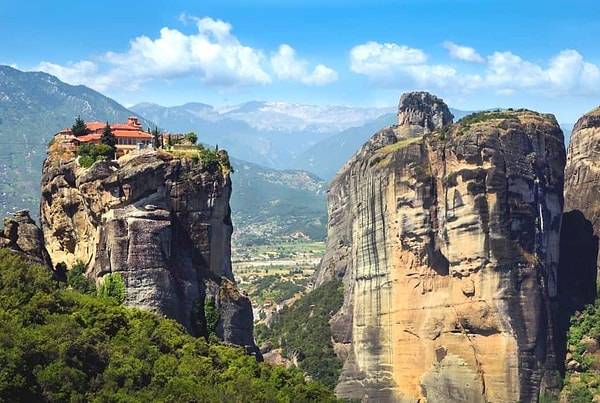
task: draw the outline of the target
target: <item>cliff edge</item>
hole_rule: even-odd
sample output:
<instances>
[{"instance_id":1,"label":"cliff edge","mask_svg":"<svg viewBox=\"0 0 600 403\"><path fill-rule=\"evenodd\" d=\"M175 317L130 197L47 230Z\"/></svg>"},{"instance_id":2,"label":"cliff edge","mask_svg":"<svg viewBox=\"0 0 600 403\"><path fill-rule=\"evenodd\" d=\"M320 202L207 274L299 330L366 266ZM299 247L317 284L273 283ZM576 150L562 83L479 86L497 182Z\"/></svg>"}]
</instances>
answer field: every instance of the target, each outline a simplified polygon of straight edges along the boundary
<instances>
[{"instance_id":1,"label":"cliff edge","mask_svg":"<svg viewBox=\"0 0 600 403\"><path fill-rule=\"evenodd\" d=\"M320 268L313 278L316 287L336 277L344 280L345 302L330 322L336 348L345 365L336 390L338 396L372 401L536 402L540 393L555 388L555 360L550 300L556 296L560 222L563 204L563 173L565 154L562 132L554 116L526 110L486 112L471 115L454 124L449 110L441 99L426 93L408 93L400 99L398 124L376 133L340 170L328 188L329 219L327 248Z\"/></svg>"},{"instance_id":2,"label":"cliff edge","mask_svg":"<svg viewBox=\"0 0 600 403\"><path fill-rule=\"evenodd\" d=\"M228 171L211 165L205 168L202 159L176 156L165 152L146 152L112 161L95 162L90 168L82 168L76 158L65 158L61 150L51 147L43 166L40 222L47 248L53 264L65 263L69 267L78 262L83 262L87 268L86 274L101 284L107 275L119 273L124 281L126 290L125 304L156 312L179 321L194 335L206 335L213 332L226 342L249 347L254 350L252 311L250 300L237 290L231 267L230 244L232 229L229 203L231 183ZM220 157L227 157L222 150Z\"/></svg>"}]
</instances>

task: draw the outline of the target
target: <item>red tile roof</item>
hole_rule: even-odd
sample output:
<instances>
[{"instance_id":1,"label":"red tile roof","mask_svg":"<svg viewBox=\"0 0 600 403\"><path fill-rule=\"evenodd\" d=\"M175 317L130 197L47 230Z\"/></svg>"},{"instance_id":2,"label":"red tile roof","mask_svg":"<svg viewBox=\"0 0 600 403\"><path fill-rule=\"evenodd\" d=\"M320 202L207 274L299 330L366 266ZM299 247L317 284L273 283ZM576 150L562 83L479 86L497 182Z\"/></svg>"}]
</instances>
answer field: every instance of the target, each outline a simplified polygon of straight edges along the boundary
<instances>
[{"instance_id":1,"label":"red tile roof","mask_svg":"<svg viewBox=\"0 0 600 403\"><path fill-rule=\"evenodd\" d=\"M93 141L99 141L101 136L101 134L93 133L94 134L89 134L82 136L76 137L76 139L80 142L85 143Z\"/></svg>"}]
</instances>

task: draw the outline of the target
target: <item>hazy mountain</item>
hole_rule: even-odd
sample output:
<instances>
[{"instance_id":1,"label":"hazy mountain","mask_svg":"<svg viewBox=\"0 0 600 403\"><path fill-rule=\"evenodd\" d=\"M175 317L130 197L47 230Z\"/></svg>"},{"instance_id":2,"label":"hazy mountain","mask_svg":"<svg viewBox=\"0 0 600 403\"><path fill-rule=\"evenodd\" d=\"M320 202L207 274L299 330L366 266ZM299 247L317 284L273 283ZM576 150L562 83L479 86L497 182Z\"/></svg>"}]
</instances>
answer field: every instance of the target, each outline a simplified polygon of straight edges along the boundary
<instances>
[{"instance_id":1,"label":"hazy mountain","mask_svg":"<svg viewBox=\"0 0 600 403\"><path fill-rule=\"evenodd\" d=\"M391 111L395 108L361 108L341 106L319 106L277 102L266 102L252 101L240 105L224 107L217 109L209 105L198 103L189 103L181 106L165 107L154 104L144 103L133 106L132 110L163 127L173 131L184 132L194 131L202 142L229 150L230 154L248 161L273 168L287 169L296 167L295 159L315 144L352 127L364 125Z\"/></svg>"},{"instance_id":2,"label":"hazy mountain","mask_svg":"<svg viewBox=\"0 0 600 403\"><path fill-rule=\"evenodd\" d=\"M563 131L565 145L568 146L570 139L571 134L573 130L575 123L564 123L560 124L560 126Z\"/></svg>"},{"instance_id":3,"label":"hazy mountain","mask_svg":"<svg viewBox=\"0 0 600 403\"><path fill-rule=\"evenodd\" d=\"M377 108L367 108L329 105L325 106L309 105L281 102L251 101L238 105L215 108L210 105L199 103L188 103L180 106L164 107L149 103L143 103L132 106L132 110L149 117L151 116L159 122L163 119L189 117L189 123L197 123L198 119L214 122L226 120L244 121L250 127L259 131L286 132L298 132L311 131L319 133L333 133L342 131L351 127L361 126L387 113L394 113L395 107ZM188 123L182 120L181 124Z\"/></svg>"},{"instance_id":4,"label":"hazy mountain","mask_svg":"<svg viewBox=\"0 0 600 403\"><path fill-rule=\"evenodd\" d=\"M292 164L292 168L306 170L314 173L325 180L330 180L335 174L354 153L376 132L396 122L396 113L390 113L381 116L361 126L347 129L337 134L328 137L312 146L306 150L295 159Z\"/></svg>"},{"instance_id":5,"label":"hazy mountain","mask_svg":"<svg viewBox=\"0 0 600 403\"><path fill-rule=\"evenodd\" d=\"M292 168L306 170L314 173L328 182L350 157L357 150L376 132L397 122L396 111L379 116L359 127L353 127L331 136L315 144L306 150L295 159L292 164ZM473 112L470 111L464 111L450 108L455 117L455 121Z\"/></svg>"},{"instance_id":6,"label":"hazy mountain","mask_svg":"<svg viewBox=\"0 0 600 403\"><path fill-rule=\"evenodd\" d=\"M73 124L76 117L80 116L86 121L124 122L133 113L113 100L87 87L69 85L48 74L39 72L23 72L7 66L0 66L0 212L3 216L12 211L24 208L30 209L37 217L40 189L41 165L45 157L47 144L54 134L60 130ZM142 123L147 126L148 122L142 119Z\"/></svg>"},{"instance_id":7,"label":"hazy mountain","mask_svg":"<svg viewBox=\"0 0 600 403\"><path fill-rule=\"evenodd\" d=\"M255 164L235 159L230 159L235 171L232 175L233 191L231 200L232 216L234 227L234 237L242 243L249 243L253 242L262 243L269 239L281 239L301 233L315 240L324 240L326 235L327 220L326 203L326 182L319 178L305 171L283 170L274 170Z\"/></svg>"}]
</instances>

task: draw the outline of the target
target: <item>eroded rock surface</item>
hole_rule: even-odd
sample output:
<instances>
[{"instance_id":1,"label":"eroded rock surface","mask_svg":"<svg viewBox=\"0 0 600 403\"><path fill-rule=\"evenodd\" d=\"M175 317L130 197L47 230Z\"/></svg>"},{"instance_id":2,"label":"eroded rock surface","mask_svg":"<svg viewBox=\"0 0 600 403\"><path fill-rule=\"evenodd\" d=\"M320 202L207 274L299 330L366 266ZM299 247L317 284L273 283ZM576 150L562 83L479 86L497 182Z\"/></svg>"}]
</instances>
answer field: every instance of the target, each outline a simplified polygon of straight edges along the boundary
<instances>
[{"instance_id":1,"label":"eroded rock surface","mask_svg":"<svg viewBox=\"0 0 600 403\"><path fill-rule=\"evenodd\" d=\"M180 322L194 335L207 334L206 303L214 305L220 312L216 333L226 342L254 347L251 301L237 290L231 268L230 243L232 228L229 205L231 182L228 174L218 170L212 173L202 169L200 161L187 158L176 158L169 154L153 152L138 155L119 162L98 162L88 169L81 168L75 159L65 161L49 155L44 164L40 218L47 247L54 265L64 261L69 268L79 260L88 266L88 274L100 282L106 274L120 273L126 285L125 304L157 312Z\"/></svg>"},{"instance_id":2,"label":"eroded rock surface","mask_svg":"<svg viewBox=\"0 0 600 403\"><path fill-rule=\"evenodd\" d=\"M26 258L31 259L46 266L50 266L50 258L44 246L43 234L41 230L30 216L28 210L21 210L14 213L13 217L8 217L3 219L4 229L0 233L0 247L5 247L19 253Z\"/></svg>"},{"instance_id":3,"label":"eroded rock surface","mask_svg":"<svg viewBox=\"0 0 600 403\"><path fill-rule=\"evenodd\" d=\"M404 95L399 112L399 124L380 131L352 157L332 181L328 193L329 224L326 254L314 279L316 286L335 278L342 278L345 286L345 303L330 321L338 351L347 356L336 394L369 401L496 402L536 402L541 390L554 387L555 362L549 300L556 296L560 222L563 204L563 172L565 153L562 133L554 116L523 110L480 114L479 118L448 126L452 118L440 99L419 93Z\"/></svg>"},{"instance_id":4,"label":"eroded rock surface","mask_svg":"<svg viewBox=\"0 0 600 403\"><path fill-rule=\"evenodd\" d=\"M596 108L583 116L579 119L573 129L568 148L565 172L565 213L570 213L574 220L586 220L588 225L591 226L596 245L600 234L600 203L598 203L598 197L600 190L600 108ZM600 265L600 257L597 253L592 257L597 261L593 269L595 273ZM589 275L579 276L585 283L590 284L590 276ZM576 252L573 257L578 258ZM566 238L567 243L571 238ZM590 265L584 265L589 269Z\"/></svg>"}]
</instances>

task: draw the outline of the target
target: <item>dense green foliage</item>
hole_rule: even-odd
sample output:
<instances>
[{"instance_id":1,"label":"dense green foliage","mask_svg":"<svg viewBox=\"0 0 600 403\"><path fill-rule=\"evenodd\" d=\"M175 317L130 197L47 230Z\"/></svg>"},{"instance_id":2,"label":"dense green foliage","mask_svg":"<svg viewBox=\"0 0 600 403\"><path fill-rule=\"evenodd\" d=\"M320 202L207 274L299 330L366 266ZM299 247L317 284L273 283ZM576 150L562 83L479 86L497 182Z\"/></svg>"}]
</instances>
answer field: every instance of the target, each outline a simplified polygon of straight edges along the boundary
<instances>
[{"instance_id":1,"label":"dense green foliage","mask_svg":"<svg viewBox=\"0 0 600 403\"><path fill-rule=\"evenodd\" d=\"M216 147L212 149L202 144L197 146L198 150L198 157L202 165L202 169L211 173L214 173L220 170L221 172L229 173L234 172L230 162L228 154L225 150L220 150Z\"/></svg>"},{"instance_id":2,"label":"dense green foliage","mask_svg":"<svg viewBox=\"0 0 600 403\"><path fill-rule=\"evenodd\" d=\"M469 125L494 119L508 119L515 118L514 110L510 109L505 111L498 110L488 111L483 111L477 112L467 115L460 119L457 123L464 125ZM519 110L516 112L525 111L523 110Z\"/></svg>"},{"instance_id":3,"label":"dense green foliage","mask_svg":"<svg viewBox=\"0 0 600 403\"><path fill-rule=\"evenodd\" d=\"M333 314L339 310L343 302L343 286L341 281L332 281L307 294L290 307L283 310L275 322L268 328L264 325L256 327L256 332L259 342L269 341L275 347L282 347L284 355L297 357L300 369L304 371L318 381L332 388L336 385L339 376L341 372L341 363L336 356L333 349L329 320Z\"/></svg>"},{"instance_id":4,"label":"dense green foliage","mask_svg":"<svg viewBox=\"0 0 600 403\"><path fill-rule=\"evenodd\" d=\"M104 299L80 293L53 280L49 271L40 266L28 263L5 249L0 249L0 401L23 402L41 401L62 402L256 402L336 401L333 395L322 386L305 380L301 373L256 362L255 358L244 354L242 349L207 343L204 338L190 337L178 323L141 310L124 308L111 298Z\"/></svg>"},{"instance_id":5,"label":"dense green foliage","mask_svg":"<svg viewBox=\"0 0 600 403\"><path fill-rule=\"evenodd\" d=\"M188 142L192 144L196 144L198 140L198 136L193 132L188 132L184 137L184 139Z\"/></svg>"},{"instance_id":6,"label":"dense green foliage","mask_svg":"<svg viewBox=\"0 0 600 403\"><path fill-rule=\"evenodd\" d=\"M79 146L77 150L77 155L80 155L79 162L80 165L85 168L89 168L95 161L99 161L113 158L114 154L114 148L108 145L104 144L100 144L84 143Z\"/></svg>"},{"instance_id":7,"label":"dense green foliage","mask_svg":"<svg viewBox=\"0 0 600 403\"><path fill-rule=\"evenodd\" d=\"M103 298L113 298L118 304L122 304L125 300L126 294L125 288L125 284L120 273L115 273L104 276L104 281L101 285L98 290L98 295Z\"/></svg>"},{"instance_id":8,"label":"dense green foliage","mask_svg":"<svg viewBox=\"0 0 600 403\"><path fill-rule=\"evenodd\" d=\"M569 352L566 361L567 372L564 381L564 387L561 394L568 401L574 403L583 403L592 402L593 396L600 396L600 352L599 348L600 340L600 299L597 299L594 305L588 305L582 312L575 315L571 318L571 325L568 334L567 348Z\"/></svg>"},{"instance_id":9,"label":"dense green foliage","mask_svg":"<svg viewBox=\"0 0 600 403\"><path fill-rule=\"evenodd\" d=\"M302 281L292 279L276 274L271 275L267 274L258 278L248 287L251 288L252 301L262 302L266 299L270 299L279 304L293 297L297 294L303 292L306 288L308 281L305 277Z\"/></svg>"},{"instance_id":10,"label":"dense green foliage","mask_svg":"<svg viewBox=\"0 0 600 403\"><path fill-rule=\"evenodd\" d=\"M217 325L220 318L220 313L216 305L214 298L210 298L206 297L204 304L204 312L207 330L209 334L215 334L215 330Z\"/></svg>"},{"instance_id":11,"label":"dense green foliage","mask_svg":"<svg viewBox=\"0 0 600 403\"><path fill-rule=\"evenodd\" d=\"M81 293L88 294L95 293L96 289L95 284L89 279L85 275L86 266L83 262L79 261L66 273L67 279L67 285L73 289Z\"/></svg>"}]
</instances>

